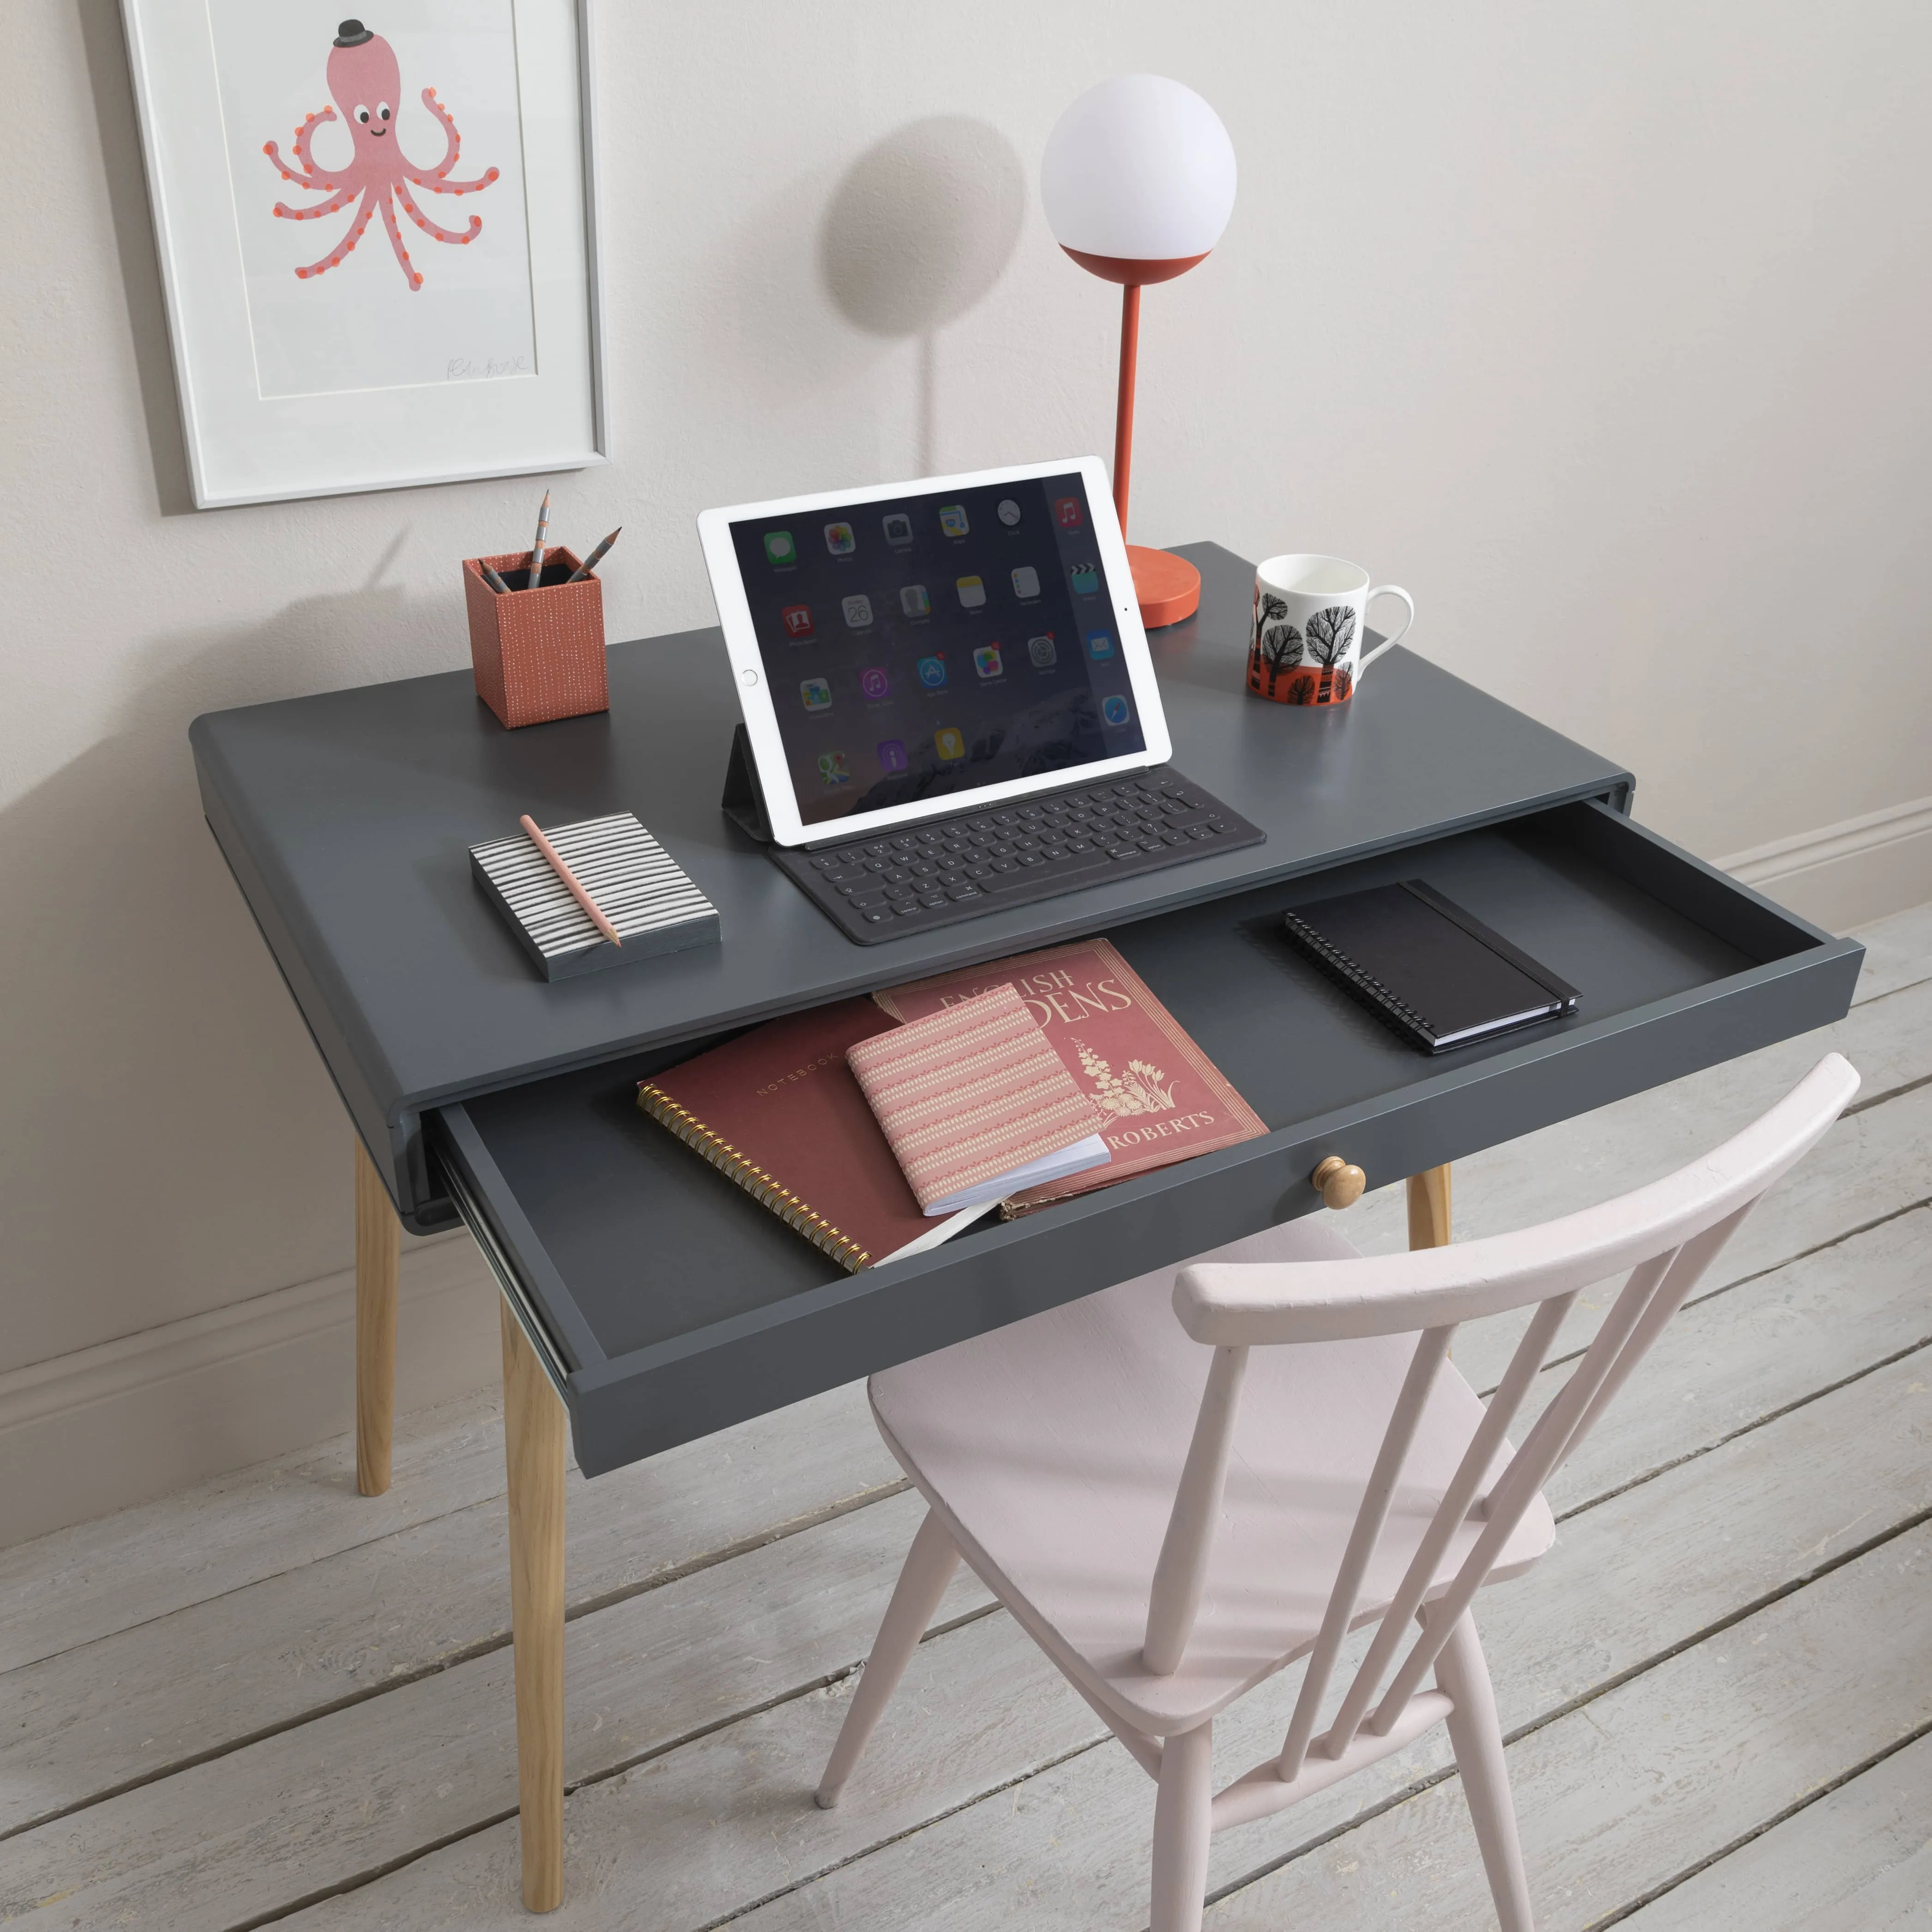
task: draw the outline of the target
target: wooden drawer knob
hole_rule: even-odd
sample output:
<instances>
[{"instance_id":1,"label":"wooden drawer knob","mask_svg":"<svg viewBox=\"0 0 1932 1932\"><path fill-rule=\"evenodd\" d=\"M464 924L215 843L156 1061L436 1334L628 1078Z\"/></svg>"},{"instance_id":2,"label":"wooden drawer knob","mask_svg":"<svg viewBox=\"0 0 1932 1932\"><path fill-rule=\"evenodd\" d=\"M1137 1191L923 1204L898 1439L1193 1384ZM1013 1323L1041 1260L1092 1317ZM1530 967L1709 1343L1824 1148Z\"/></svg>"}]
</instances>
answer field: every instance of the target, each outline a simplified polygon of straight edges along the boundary
<instances>
[{"instance_id":1,"label":"wooden drawer knob","mask_svg":"<svg viewBox=\"0 0 1932 1932\"><path fill-rule=\"evenodd\" d=\"M1338 1210L1352 1205L1365 1191L1366 1179L1364 1170L1334 1155L1323 1159L1310 1176L1311 1184L1321 1193L1326 1207Z\"/></svg>"}]
</instances>

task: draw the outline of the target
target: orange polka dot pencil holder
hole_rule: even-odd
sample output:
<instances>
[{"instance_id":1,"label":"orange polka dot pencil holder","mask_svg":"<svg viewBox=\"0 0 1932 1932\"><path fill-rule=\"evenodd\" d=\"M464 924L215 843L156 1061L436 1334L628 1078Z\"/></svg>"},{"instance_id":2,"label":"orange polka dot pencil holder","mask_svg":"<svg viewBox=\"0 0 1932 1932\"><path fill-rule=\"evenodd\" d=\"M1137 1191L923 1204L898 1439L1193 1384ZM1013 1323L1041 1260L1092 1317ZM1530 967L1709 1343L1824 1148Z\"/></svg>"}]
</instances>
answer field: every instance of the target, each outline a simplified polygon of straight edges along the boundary
<instances>
[{"instance_id":1,"label":"orange polka dot pencil holder","mask_svg":"<svg viewBox=\"0 0 1932 1932\"><path fill-rule=\"evenodd\" d=\"M1414 603L1406 591L1395 585L1371 586L1368 572L1342 559L1294 553L1268 559L1257 568L1246 680L1251 694L1294 706L1338 705L1351 699L1367 665L1405 635L1414 621ZM1361 650L1367 605L1383 596L1400 598L1408 613L1401 628L1364 656Z\"/></svg>"},{"instance_id":2,"label":"orange polka dot pencil holder","mask_svg":"<svg viewBox=\"0 0 1932 1932\"><path fill-rule=\"evenodd\" d=\"M580 566L580 560L566 548L548 551L538 587L527 588L529 550L464 560L464 578L476 692L506 728L511 728L607 710L609 706L601 581L592 574L574 584L566 581ZM494 590L482 574L488 566L510 587L506 591Z\"/></svg>"}]
</instances>

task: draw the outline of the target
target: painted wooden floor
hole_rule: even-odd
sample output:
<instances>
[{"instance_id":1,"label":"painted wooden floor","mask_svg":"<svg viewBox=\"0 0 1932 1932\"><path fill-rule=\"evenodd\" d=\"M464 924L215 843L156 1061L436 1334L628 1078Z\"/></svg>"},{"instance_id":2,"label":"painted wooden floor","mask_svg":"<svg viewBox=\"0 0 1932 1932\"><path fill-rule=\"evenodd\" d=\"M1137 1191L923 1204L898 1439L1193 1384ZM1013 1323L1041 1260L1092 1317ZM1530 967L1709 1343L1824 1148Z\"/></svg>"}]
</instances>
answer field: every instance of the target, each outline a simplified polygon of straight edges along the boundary
<instances>
[{"instance_id":1,"label":"painted wooden floor","mask_svg":"<svg viewBox=\"0 0 1932 1932\"><path fill-rule=\"evenodd\" d=\"M1541 1925L1650 1932L1865 1932L1932 1922L1932 907L1875 926L1858 1004L1843 1024L1466 1162L1456 1170L1457 1232L1467 1238L1559 1213L1662 1172L1750 1119L1830 1045L1864 1076L1856 1110L1754 1218L1553 1492L1562 1540L1538 1570L1480 1601ZM0 1553L0 1918L38 1927L408 1932L519 1926L501 1433L494 1403L479 1398L404 1419L387 1497L357 1498L348 1438ZM567 1904L551 1923L588 1932L1136 1928L1143 1925L1152 1786L970 1577L956 1584L839 1810L818 1813L809 1796L918 1514L851 1388L569 1492ZM1488 1928L1494 1920L1441 1730L1348 1785L1215 1841L1214 1931ZM1220 1727L1226 1768L1244 1769L1280 1736L1294 1673ZM1402 1244L1400 1189L1351 1210L1343 1226L1364 1247ZM1513 1339L1496 1326L1458 1337L1458 1364L1486 1387Z\"/></svg>"}]
</instances>

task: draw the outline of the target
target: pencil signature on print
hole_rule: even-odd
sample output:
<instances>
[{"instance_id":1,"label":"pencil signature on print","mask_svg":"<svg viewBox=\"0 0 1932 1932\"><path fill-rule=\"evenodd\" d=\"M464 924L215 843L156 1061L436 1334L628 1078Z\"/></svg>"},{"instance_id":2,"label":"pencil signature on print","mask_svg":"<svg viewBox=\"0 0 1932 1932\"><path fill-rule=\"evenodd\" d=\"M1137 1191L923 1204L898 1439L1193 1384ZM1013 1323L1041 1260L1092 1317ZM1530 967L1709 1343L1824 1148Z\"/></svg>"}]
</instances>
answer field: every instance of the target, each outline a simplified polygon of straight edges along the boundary
<instances>
[{"instance_id":1,"label":"pencil signature on print","mask_svg":"<svg viewBox=\"0 0 1932 1932\"><path fill-rule=\"evenodd\" d=\"M484 380L531 373L527 356L519 354L502 358L489 358L480 363L465 357L451 357L446 365L446 380Z\"/></svg>"}]
</instances>

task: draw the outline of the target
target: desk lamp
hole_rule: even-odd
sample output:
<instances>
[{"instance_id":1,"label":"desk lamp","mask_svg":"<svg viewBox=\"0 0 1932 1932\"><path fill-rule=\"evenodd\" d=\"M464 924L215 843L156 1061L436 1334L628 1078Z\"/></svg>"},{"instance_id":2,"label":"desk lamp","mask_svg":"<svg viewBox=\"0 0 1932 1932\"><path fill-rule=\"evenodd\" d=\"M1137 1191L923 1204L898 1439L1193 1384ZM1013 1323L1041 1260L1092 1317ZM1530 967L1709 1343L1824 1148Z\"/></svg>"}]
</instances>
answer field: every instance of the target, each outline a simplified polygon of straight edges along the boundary
<instances>
[{"instance_id":1,"label":"desk lamp","mask_svg":"<svg viewBox=\"0 0 1932 1932\"><path fill-rule=\"evenodd\" d=\"M1181 83L1152 75L1126 75L1100 84L1066 109L1049 134L1042 163L1041 195L1048 225L1064 250L1090 272L1124 286L1114 476L1114 502L1124 535L1126 528L1140 295L1143 286L1171 280L1198 264L1220 238L1232 211L1237 170L1231 140L1207 101ZM1192 565L1168 552L1130 544L1127 549L1144 623L1151 628L1192 616L1199 604L1199 574Z\"/></svg>"}]
</instances>

